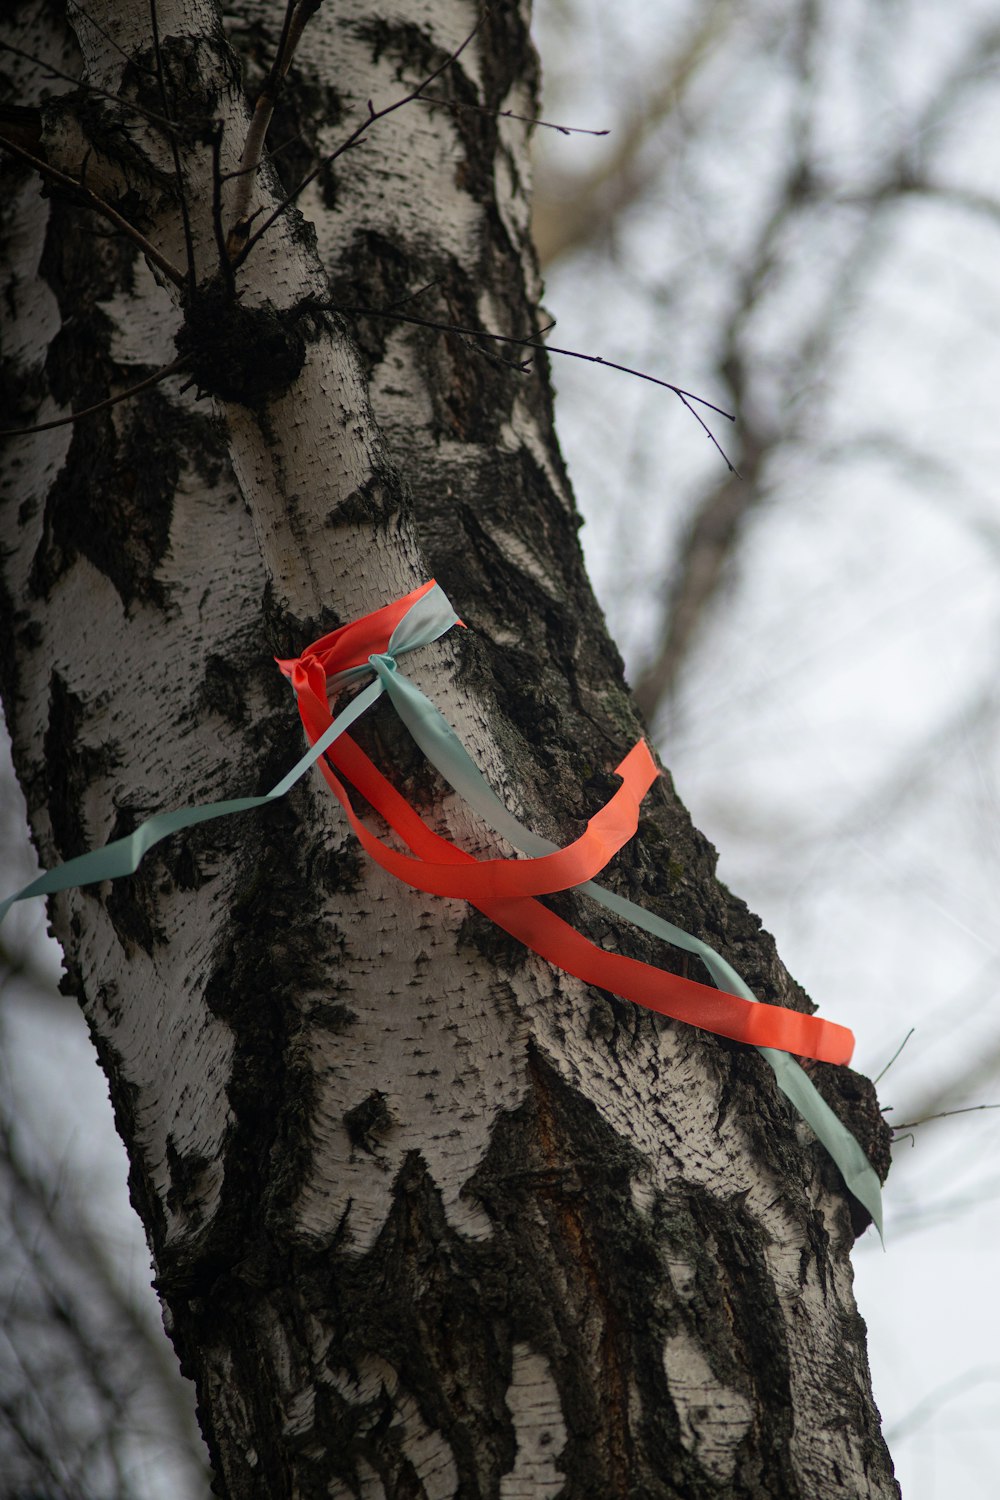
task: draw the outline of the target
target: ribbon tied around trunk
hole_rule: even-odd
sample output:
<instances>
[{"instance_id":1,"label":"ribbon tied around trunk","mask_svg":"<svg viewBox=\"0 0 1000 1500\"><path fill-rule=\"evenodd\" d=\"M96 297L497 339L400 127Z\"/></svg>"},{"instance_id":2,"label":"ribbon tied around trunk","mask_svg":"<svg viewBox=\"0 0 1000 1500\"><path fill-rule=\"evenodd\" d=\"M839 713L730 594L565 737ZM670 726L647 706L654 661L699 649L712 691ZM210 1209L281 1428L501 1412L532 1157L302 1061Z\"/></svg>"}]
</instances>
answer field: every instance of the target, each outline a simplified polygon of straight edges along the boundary
<instances>
[{"instance_id":1,"label":"ribbon tied around trunk","mask_svg":"<svg viewBox=\"0 0 1000 1500\"><path fill-rule=\"evenodd\" d=\"M45 873L0 904L0 922L15 900L134 873L146 851L167 835L202 822L259 807L283 795L316 763L368 855L395 878L422 892L466 901L555 968L660 1014L757 1048L774 1072L776 1083L832 1156L852 1194L865 1206L882 1234L880 1181L858 1142L825 1101L792 1054L836 1064L849 1062L854 1040L850 1030L819 1017L760 1002L732 966L704 941L598 884L594 878L637 831L641 800L659 774L646 743L639 739L614 770L621 785L575 840L561 849L523 826L498 798L434 703L402 672L398 657L436 640L461 621L433 579L398 600L324 636L296 658L277 662L293 689L310 749L268 793L158 814L126 837ZM523 857L478 859L432 830L346 731L384 694L424 755L448 785ZM713 982L709 986L598 946L536 898L572 888L622 919L701 960ZM376 836L355 812L344 781L349 782L383 818L409 852L403 853ZM335 718L329 700L370 678Z\"/></svg>"}]
</instances>

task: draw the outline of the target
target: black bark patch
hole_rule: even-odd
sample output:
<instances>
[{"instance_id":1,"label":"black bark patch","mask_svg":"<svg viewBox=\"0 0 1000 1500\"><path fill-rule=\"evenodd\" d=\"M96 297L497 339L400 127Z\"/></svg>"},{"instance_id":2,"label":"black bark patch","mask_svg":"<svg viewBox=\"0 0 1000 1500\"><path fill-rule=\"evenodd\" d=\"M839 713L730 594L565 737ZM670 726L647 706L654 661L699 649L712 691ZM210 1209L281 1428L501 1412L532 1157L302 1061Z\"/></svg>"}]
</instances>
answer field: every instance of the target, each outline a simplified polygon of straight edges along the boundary
<instances>
[{"instance_id":1,"label":"black bark patch","mask_svg":"<svg viewBox=\"0 0 1000 1500\"><path fill-rule=\"evenodd\" d=\"M801 1493L790 1452L794 1421L790 1366L781 1307L767 1264L763 1231L747 1211L742 1194L723 1200L691 1185L685 1188L682 1212L674 1199L658 1215L665 1241L694 1267L694 1288L684 1307L683 1321L705 1350L716 1378L726 1387L742 1391L751 1400L752 1422L737 1451L737 1466L731 1490L732 1496L782 1496L784 1500L799 1500Z\"/></svg>"},{"instance_id":2,"label":"black bark patch","mask_svg":"<svg viewBox=\"0 0 1000 1500\"><path fill-rule=\"evenodd\" d=\"M329 129L340 124L345 112L341 94L334 85L316 83L304 77L301 69L297 68L285 81L277 102L268 134L268 154L284 191L290 194L303 178L319 169L316 182L326 208L333 209L337 201L336 174L333 164L322 160L325 150L317 124ZM271 41L265 54L265 65L270 66L274 47Z\"/></svg>"},{"instance_id":3,"label":"black bark patch","mask_svg":"<svg viewBox=\"0 0 1000 1500\"><path fill-rule=\"evenodd\" d=\"M86 705L68 686L60 674L54 671L50 678L49 715L44 741L46 797L56 850L64 861L86 852L93 842L83 814L84 798L96 778L108 775L120 762L118 747L110 741L96 747L81 743L81 735L87 721Z\"/></svg>"},{"instance_id":4,"label":"black bark patch","mask_svg":"<svg viewBox=\"0 0 1000 1500\"><path fill-rule=\"evenodd\" d=\"M357 1014L346 1005L340 1002L335 994L331 996L314 1000L303 1008L303 1022L309 1029L318 1028L334 1035L341 1035L349 1031L357 1021ZM350 993L349 987L345 985L345 992Z\"/></svg>"},{"instance_id":5,"label":"black bark patch","mask_svg":"<svg viewBox=\"0 0 1000 1500\"><path fill-rule=\"evenodd\" d=\"M336 846L317 849L308 866L310 881L314 889L318 886L328 892L352 892L358 889L363 882L365 871L365 860L360 847L355 840L351 839Z\"/></svg>"},{"instance_id":6,"label":"black bark patch","mask_svg":"<svg viewBox=\"0 0 1000 1500\"><path fill-rule=\"evenodd\" d=\"M119 940L128 955L137 947L150 956L165 940L165 933L158 914L159 896L165 884L169 890L173 869L179 862L187 874L192 874L196 868L186 846L184 834L177 834L158 845L147 854L134 874L111 881L105 907ZM117 808L115 820L108 836L108 843L127 837L147 818L161 809L139 804L124 804Z\"/></svg>"},{"instance_id":7,"label":"black bark patch","mask_svg":"<svg viewBox=\"0 0 1000 1500\"><path fill-rule=\"evenodd\" d=\"M528 949L516 939L475 908L470 908L458 931L458 944L471 948L493 969L500 975L513 975L523 968L528 956Z\"/></svg>"},{"instance_id":8,"label":"black bark patch","mask_svg":"<svg viewBox=\"0 0 1000 1500\"><path fill-rule=\"evenodd\" d=\"M160 38L159 57L153 47L134 54L124 69L122 91L148 109L158 114L162 111L161 78L169 97L183 101L184 106L176 127L188 141L200 140L207 144L219 113L219 97L225 88L238 89L240 81L238 64L224 34L221 16L213 16L213 34L185 35L163 34Z\"/></svg>"},{"instance_id":9,"label":"black bark patch","mask_svg":"<svg viewBox=\"0 0 1000 1500\"><path fill-rule=\"evenodd\" d=\"M160 1271L165 1283L186 1296L201 1295L221 1275L264 1254L263 1247L279 1229L301 1187L311 1159L314 1082L298 1007L303 995L331 990L328 944L303 893L309 889L297 853L300 841L296 809L277 803L260 811L241 848L240 876L230 908L228 927L205 987L205 1003L234 1033L234 1053L227 1093L235 1121L225 1146L225 1172L219 1207L206 1233L161 1256Z\"/></svg>"},{"instance_id":10,"label":"black bark patch","mask_svg":"<svg viewBox=\"0 0 1000 1500\"><path fill-rule=\"evenodd\" d=\"M52 197L50 214L39 270L56 296L65 325L73 325L79 318L85 323L102 316L99 303L111 300L132 286L137 250L125 236L108 235L106 221L93 212L61 199L57 195ZM67 368L66 377L78 393L90 378L89 367L85 364L74 374ZM104 344L98 352L107 357L109 345Z\"/></svg>"},{"instance_id":11,"label":"black bark patch","mask_svg":"<svg viewBox=\"0 0 1000 1500\"><path fill-rule=\"evenodd\" d=\"M241 673L229 659L217 653L211 653L206 657L198 699L197 708L220 715L225 721L240 729L248 723L249 707Z\"/></svg>"},{"instance_id":12,"label":"black bark patch","mask_svg":"<svg viewBox=\"0 0 1000 1500\"><path fill-rule=\"evenodd\" d=\"M181 1153L171 1135L166 1141L166 1157L171 1184L166 1194L166 1204L174 1213L188 1216L194 1229L203 1218L203 1206L201 1200L205 1187L214 1166L212 1159L193 1151Z\"/></svg>"},{"instance_id":13,"label":"black bark patch","mask_svg":"<svg viewBox=\"0 0 1000 1500\"><path fill-rule=\"evenodd\" d=\"M373 230L359 230L338 257L336 266L331 268L331 306L350 320L359 349L369 371L384 359L387 340L395 325L391 318L364 317L364 310L380 311L402 303L416 288L414 279L419 273L419 261L408 248Z\"/></svg>"},{"instance_id":14,"label":"black bark patch","mask_svg":"<svg viewBox=\"0 0 1000 1500\"><path fill-rule=\"evenodd\" d=\"M679 1447L677 1423L663 1373L662 1350L671 1311L669 1291L653 1230L632 1205L630 1182L640 1163L636 1152L601 1120L595 1108L570 1089L540 1054L532 1052L529 1067L532 1089L526 1104L499 1123L487 1159L467 1187L489 1212L501 1241L509 1240L510 1294L516 1337L546 1357L559 1391L568 1438L561 1464L567 1475L566 1494L580 1497L697 1496L710 1493L701 1487L699 1472ZM640 1392L639 1408L629 1393L632 1387Z\"/></svg>"},{"instance_id":15,"label":"black bark patch","mask_svg":"<svg viewBox=\"0 0 1000 1500\"><path fill-rule=\"evenodd\" d=\"M32 564L30 583L35 596L45 597L78 556L82 556L111 581L126 607L139 600L163 608L167 603L167 591L154 576L169 547L174 495L186 454L189 435L188 422L159 391L152 390L130 402L119 415L120 436L110 411L77 421L66 460L46 499L43 534Z\"/></svg>"},{"instance_id":16,"label":"black bark patch","mask_svg":"<svg viewBox=\"0 0 1000 1500\"><path fill-rule=\"evenodd\" d=\"M398 473L386 465L346 497L327 515L327 524L333 526L385 526L409 510L408 497Z\"/></svg>"},{"instance_id":17,"label":"black bark patch","mask_svg":"<svg viewBox=\"0 0 1000 1500\"><path fill-rule=\"evenodd\" d=\"M399 78L401 82L403 68L414 67L428 72L446 61L448 54L440 49L426 30L415 23L391 22L380 17L357 22L353 29L358 37L370 45L372 62L376 64L385 56L393 56L398 60Z\"/></svg>"},{"instance_id":18,"label":"black bark patch","mask_svg":"<svg viewBox=\"0 0 1000 1500\"><path fill-rule=\"evenodd\" d=\"M41 361L34 364L23 363L6 356L0 356L0 408L5 426L30 425L47 391L44 366ZM16 303L12 295L8 295L8 312L12 324L17 315Z\"/></svg>"},{"instance_id":19,"label":"black bark patch","mask_svg":"<svg viewBox=\"0 0 1000 1500\"><path fill-rule=\"evenodd\" d=\"M377 1153L384 1139L391 1131L396 1122L387 1102L386 1095L380 1091L373 1091L361 1103L344 1114L344 1124L353 1147L370 1155Z\"/></svg>"},{"instance_id":20,"label":"black bark patch","mask_svg":"<svg viewBox=\"0 0 1000 1500\"><path fill-rule=\"evenodd\" d=\"M217 281L201 287L187 302L182 326L175 338L176 350L194 376L198 389L257 410L289 388L298 376L305 362L306 342L293 314L281 312L270 304L250 308L235 300L224 285Z\"/></svg>"},{"instance_id":21,"label":"black bark patch","mask_svg":"<svg viewBox=\"0 0 1000 1500\"><path fill-rule=\"evenodd\" d=\"M483 1252L449 1228L437 1190L419 1154L411 1153L397 1177L393 1207L374 1250L360 1262L340 1259L338 1281L344 1321L330 1349L330 1363L351 1370L366 1351L376 1351L399 1375L401 1386L415 1398L426 1426L441 1431L451 1448L459 1478L456 1496L495 1495L499 1476L513 1465L514 1443L504 1397L510 1369L510 1339L501 1319L489 1317L490 1310L507 1301L503 1285L481 1275ZM365 1421L364 1441L355 1416L355 1428L342 1455L347 1478L360 1455L381 1475L389 1493L402 1496L410 1492L400 1488L403 1455L398 1427L375 1428ZM343 1409L330 1412L344 1422Z\"/></svg>"}]
</instances>

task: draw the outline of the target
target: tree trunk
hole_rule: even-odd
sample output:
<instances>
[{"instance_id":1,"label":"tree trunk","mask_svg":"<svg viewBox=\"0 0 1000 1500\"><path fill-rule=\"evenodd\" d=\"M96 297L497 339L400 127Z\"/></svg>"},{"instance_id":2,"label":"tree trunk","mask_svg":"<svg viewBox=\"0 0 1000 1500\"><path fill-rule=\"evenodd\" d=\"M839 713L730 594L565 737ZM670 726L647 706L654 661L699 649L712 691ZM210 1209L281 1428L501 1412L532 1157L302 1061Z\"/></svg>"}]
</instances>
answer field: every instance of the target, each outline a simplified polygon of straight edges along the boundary
<instances>
[{"instance_id":1,"label":"tree trunk","mask_svg":"<svg viewBox=\"0 0 1000 1500\"><path fill-rule=\"evenodd\" d=\"M107 1076L171 1336L197 1394L220 1495L248 1497L800 1497L897 1495L873 1403L849 1260L859 1209L756 1053L589 989L524 951L462 902L421 896L364 861L319 777L263 811L206 825L154 849L135 877L53 897L50 916ZM188 367L134 398L51 432L3 441L3 695L35 838L46 867L122 835L156 810L266 790L302 751L294 705L272 661L436 576L470 627L408 658L406 671L436 700L502 797L541 833L567 843L615 784L608 774L641 731L581 564L576 514L555 437L545 355L527 371L460 336L371 315L394 306L427 319L527 336L544 323L528 221L527 125L538 106L525 8L500 0L429 91L474 108L401 107L324 170L254 246L227 293L213 211L213 140L223 173L238 169L253 101L277 53L284 8L274 0L159 0L159 60L146 5L92 0L86 14L22 0L5 20L7 40L36 57L0 57L15 109L0 130L23 154L4 158L5 410L26 427L127 389L184 353ZM472 8L441 0L395 13L341 0L309 18L268 135L273 164L223 183L220 219L227 230L248 182L252 233L321 154L445 62L476 22ZM714 879L714 854L662 779L607 882L717 946L763 998L810 1010L755 918ZM436 779L389 712L374 712L360 737L433 825L470 851L511 853ZM818 1066L812 1075L872 1153L886 1146L873 1090L853 1073ZM568 895L555 903L595 939L681 971L681 961ZM84 183L138 229L185 285L56 181L53 169ZM162 116L175 116L184 205ZM186 207L197 291L187 272ZM23 152L48 165L46 189Z\"/></svg>"}]
</instances>

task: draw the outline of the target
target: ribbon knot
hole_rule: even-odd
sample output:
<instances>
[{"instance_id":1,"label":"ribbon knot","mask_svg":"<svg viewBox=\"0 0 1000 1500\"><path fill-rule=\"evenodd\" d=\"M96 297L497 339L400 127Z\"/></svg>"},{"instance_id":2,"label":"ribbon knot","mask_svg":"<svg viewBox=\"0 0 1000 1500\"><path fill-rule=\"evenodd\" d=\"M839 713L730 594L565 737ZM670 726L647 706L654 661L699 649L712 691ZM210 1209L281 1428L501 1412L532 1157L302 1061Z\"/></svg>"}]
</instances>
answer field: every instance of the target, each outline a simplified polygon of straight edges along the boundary
<instances>
[{"instance_id":1,"label":"ribbon knot","mask_svg":"<svg viewBox=\"0 0 1000 1500\"><path fill-rule=\"evenodd\" d=\"M289 679L296 694L307 689L315 690L318 684L325 683L326 674L321 663L313 652L307 652L298 658L283 661L276 659L281 672Z\"/></svg>"},{"instance_id":2,"label":"ribbon knot","mask_svg":"<svg viewBox=\"0 0 1000 1500\"><path fill-rule=\"evenodd\" d=\"M369 663L375 673L381 678L397 673L399 669L395 656L390 650L380 653L374 653L368 657Z\"/></svg>"}]
</instances>

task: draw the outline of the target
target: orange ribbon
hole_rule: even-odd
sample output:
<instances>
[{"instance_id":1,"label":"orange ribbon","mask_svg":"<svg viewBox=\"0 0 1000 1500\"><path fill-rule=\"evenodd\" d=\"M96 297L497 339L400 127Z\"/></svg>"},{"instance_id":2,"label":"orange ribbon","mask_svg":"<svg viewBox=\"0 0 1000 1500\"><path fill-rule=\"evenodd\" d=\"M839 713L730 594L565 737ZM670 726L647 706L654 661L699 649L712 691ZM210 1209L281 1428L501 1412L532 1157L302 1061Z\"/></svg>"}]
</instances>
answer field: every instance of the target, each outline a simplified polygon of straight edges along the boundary
<instances>
[{"instance_id":1,"label":"orange ribbon","mask_svg":"<svg viewBox=\"0 0 1000 1500\"><path fill-rule=\"evenodd\" d=\"M776 1049L836 1064L849 1062L855 1040L848 1029L818 1017L746 999L600 948L532 897L568 888L593 878L637 830L640 799L658 774L644 741L639 741L615 770L623 781L606 806L591 818L582 837L558 852L533 858L478 860L431 829L348 735L343 733L327 750L319 766L365 850L382 868L412 887L429 893L465 899L546 961L581 980L664 1015L750 1045ZM394 627L430 584L405 597L320 639L297 659L278 663L295 689L301 720L312 745L333 723L327 699L329 680L358 674L372 656L385 654ZM409 847L414 858L397 852L372 833L357 816L335 766Z\"/></svg>"}]
</instances>

